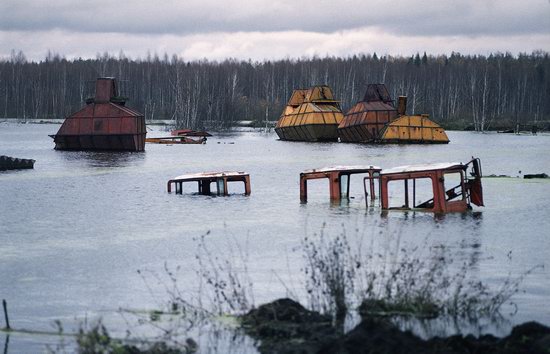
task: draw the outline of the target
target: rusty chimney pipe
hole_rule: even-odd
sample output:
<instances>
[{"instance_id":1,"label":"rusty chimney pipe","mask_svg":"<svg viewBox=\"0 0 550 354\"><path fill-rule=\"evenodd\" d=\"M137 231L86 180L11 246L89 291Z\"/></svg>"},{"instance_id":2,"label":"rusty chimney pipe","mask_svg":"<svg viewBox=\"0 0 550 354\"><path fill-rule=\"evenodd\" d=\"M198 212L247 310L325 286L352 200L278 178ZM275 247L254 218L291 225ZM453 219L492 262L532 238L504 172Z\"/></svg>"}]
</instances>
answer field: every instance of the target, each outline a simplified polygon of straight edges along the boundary
<instances>
[{"instance_id":1,"label":"rusty chimney pipe","mask_svg":"<svg viewBox=\"0 0 550 354\"><path fill-rule=\"evenodd\" d=\"M398 107L397 112L399 116L402 116L406 114L406 108L407 100L407 96L399 96L398 101Z\"/></svg>"},{"instance_id":2,"label":"rusty chimney pipe","mask_svg":"<svg viewBox=\"0 0 550 354\"><path fill-rule=\"evenodd\" d=\"M96 88L95 103L105 103L109 102L112 97L117 96L116 87L114 78L98 78L96 82Z\"/></svg>"}]
</instances>

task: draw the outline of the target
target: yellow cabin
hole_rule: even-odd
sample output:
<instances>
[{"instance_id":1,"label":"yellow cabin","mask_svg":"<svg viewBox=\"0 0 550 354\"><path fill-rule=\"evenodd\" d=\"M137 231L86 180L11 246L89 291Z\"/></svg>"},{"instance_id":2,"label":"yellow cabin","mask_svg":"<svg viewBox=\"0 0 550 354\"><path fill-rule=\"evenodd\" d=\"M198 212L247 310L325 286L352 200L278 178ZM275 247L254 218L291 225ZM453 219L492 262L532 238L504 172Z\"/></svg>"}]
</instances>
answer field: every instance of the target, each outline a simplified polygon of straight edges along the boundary
<instances>
[{"instance_id":1,"label":"yellow cabin","mask_svg":"<svg viewBox=\"0 0 550 354\"><path fill-rule=\"evenodd\" d=\"M283 112L277 123L275 130L281 140L304 141L338 141L338 126L343 118L343 114L340 108L339 101L335 100L331 89L327 86L315 86L309 89L298 89L294 91Z\"/></svg>"},{"instance_id":2,"label":"yellow cabin","mask_svg":"<svg viewBox=\"0 0 550 354\"><path fill-rule=\"evenodd\" d=\"M428 115L425 114L421 115L412 115L414 116L404 115L399 117L388 124L382 132L380 139L381 142L388 143L449 143L449 139L444 129L434 122L430 120Z\"/></svg>"}]
</instances>

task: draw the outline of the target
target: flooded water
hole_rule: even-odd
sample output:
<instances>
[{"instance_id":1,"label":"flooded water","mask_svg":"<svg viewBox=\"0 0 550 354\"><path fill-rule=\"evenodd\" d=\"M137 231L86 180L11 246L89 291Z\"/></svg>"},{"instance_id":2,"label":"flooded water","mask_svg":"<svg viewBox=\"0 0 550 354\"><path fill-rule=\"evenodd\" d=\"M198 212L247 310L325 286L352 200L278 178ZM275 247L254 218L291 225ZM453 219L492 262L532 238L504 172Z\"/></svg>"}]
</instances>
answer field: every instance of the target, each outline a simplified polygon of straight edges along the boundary
<instances>
[{"instance_id":1,"label":"flooded water","mask_svg":"<svg viewBox=\"0 0 550 354\"><path fill-rule=\"evenodd\" d=\"M58 125L22 125L0 122L0 154L37 160L34 170L0 172L0 297L8 301L11 327L35 330L52 330L53 320L61 320L66 328L73 329L85 318L89 320L102 317L116 323L117 309L153 309L166 300L166 288L156 281L144 282L137 269L161 271L165 264L182 267L178 275L178 286L191 292L195 290L193 263L196 249L195 237L211 232L206 237L212 250L221 257L227 256L232 244L245 245L248 255L248 271L253 283L256 305L285 295L285 288L302 286L302 255L299 249L303 237L323 230L326 235L348 234L359 235L367 240L399 238L402 243L420 246L437 243L449 245L458 259L476 257L475 276L486 283L499 285L508 275L517 276L534 267L542 265L526 277L514 299L518 309L502 329L491 329L498 334L506 334L512 324L535 320L550 326L550 265L550 213L548 207L550 184L549 180L525 180L521 178L484 178L485 206L466 214L450 214L437 219L432 214L392 212L383 218L377 208L366 210L361 178L351 178L353 200L335 207L329 203L327 181L309 182L309 203L299 203L299 174L302 170L330 165L372 164L387 167L418 163L455 161L467 163L472 155L481 158L484 175L519 175L527 173L550 173L550 135L479 134L468 132L449 132L451 144L440 146L375 146L329 143L298 143L278 141L274 133L248 132L215 135L204 145L147 145L145 153L103 153L55 151L48 135L57 132ZM195 194L195 185L188 186L184 195L167 194L166 181L183 172L243 170L251 174L252 194L248 197L242 195L242 184L233 188L237 194L229 197L200 196ZM15 333L9 340L9 352L42 351L45 343L56 343L56 338ZM150 136L167 134L151 130Z\"/></svg>"}]
</instances>

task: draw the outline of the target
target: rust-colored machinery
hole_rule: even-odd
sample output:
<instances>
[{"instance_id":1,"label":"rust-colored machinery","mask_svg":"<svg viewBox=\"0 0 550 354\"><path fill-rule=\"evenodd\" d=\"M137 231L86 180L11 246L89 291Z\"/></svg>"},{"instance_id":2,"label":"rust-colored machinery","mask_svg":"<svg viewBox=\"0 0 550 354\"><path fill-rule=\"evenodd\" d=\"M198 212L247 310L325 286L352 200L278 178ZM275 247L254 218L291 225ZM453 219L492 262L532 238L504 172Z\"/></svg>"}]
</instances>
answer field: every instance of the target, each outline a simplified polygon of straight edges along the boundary
<instances>
[{"instance_id":1,"label":"rust-colored machinery","mask_svg":"<svg viewBox=\"0 0 550 354\"><path fill-rule=\"evenodd\" d=\"M387 124L398 116L392 100L386 87L382 84L368 84L363 100L354 105L346 114L343 119L338 128L339 137L342 142L373 142L377 140Z\"/></svg>"},{"instance_id":2,"label":"rust-colored machinery","mask_svg":"<svg viewBox=\"0 0 550 354\"><path fill-rule=\"evenodd\" d=\"M51 136L54 140L56 150L90 150L123 151L144 151L146 132L145 119L143 114L125 106L126 98L118 96L116 81L114 78L98 78L96 82L96 93L95 97L87 100L85 107L66 118L56 135Z\"/></svg>"},{"instance_id":3,"label":"rust-colored machinery","mask_svg":"<svg viewBox=\"0 0 550 354\"><path fill-rule=\"evenodd\" d=\"M373 207L377 189L382 210L422 211L436 213L459 212L465 212L472 209L471 205L484 206L483 193L481 180L482 176L481 163L480 158L474 158L466 164L455 162L404 166L386 169L375 166L339 166L308 170L300 173L300 199L302 203L307 203L308 195L307 180L322 179L328 179L329 183L330 201L335 202L350 198L350 176L354 174L366 175L363 179L366 206L369 198Z\"/></svg>"},{"instance_id":4,"label":"rust-colored machinery","mask_svg":"<svg viewBox=\"0 0 550 354\"><path fill-rule=\"evenodd\" d=\"M199 195L210 195L212 191L211 184L214 183L217 190L216 194L222 196L229 196L228 186L228 182L244 182L244 194L248 196L251 194L250 180L250 176L247 172L233 171L225 171L223 172L209 172L190 174L186 174L173 178L167 182L167 189L168 193L172 193L172 185L174 185L176 194L183 194L183 183L193 182L197 182Z\"/></svg>"},{"instance_id":5,"label":"rust-colored machinery","mask_svg":"<svg viewBox=\"0 0 550 354\"><path fill-rule=\"evenodd\" d=\"M316 86L309 89L299 89L294 91L277 124L275 130L281 140L304 141L338 141L338 126L343 118L343 114L340 108L339 101L335 100L331 89L327 86Z\"/></svg>"},{"instance_id":6,"label":"rust-colored machinery","mask_svg":"<svg viewBox=\"0 0 550 354\"><path fill-rule=\"evenodd\" d=\"M428 115L406 115L406 107L407 97L399 96L398 108L396 109L387 89L384 84L369 84L363 100L359 102L347 112L338 128L339 137L342 142L385 143L448 143L449 140L443 128L436 123L430 120Z\"/></svg>"},{"instance_id":7,"label":"rust-colored machinery","mask_svg":"<svg viewBox=\"0 0 550 354\"><path fill-rule=\"evenodd\" d=\"M482 185L481 181L482 175L480 158L474 158L466 164L458 163L444 163L404 166L381 170L379 179L382 210L408 210L425 211L437 213L456 212L464 212L471 209L471 205L484 206ZM404 205L392 206L390 202L390 190L400 182L404 182ZM424 179L430 187L429 199L420 200L417 195L418 185ZM452 175L459 176L453 180Z\"/></svg>"},{"instance_id":8,"label":"rust-colored machinery","mask_svg":"<svg viewBox=\"0 0 550 354\"><path fill-rule=\"evenodd\" d=\"M348 199L350 190L350 177L354 174L368 174L370 181L370 190L372 201L375 197L374 180L378 175L382 169L380 167L369 165L371 166L341 166L327 167L309 170L300 173L300 199L302 203L306 203L308 194L307 183L308 180L319 179L328 179L329 183L329 191L331 201L338 202L343 199Z\"/></svg>"}]
</instances>

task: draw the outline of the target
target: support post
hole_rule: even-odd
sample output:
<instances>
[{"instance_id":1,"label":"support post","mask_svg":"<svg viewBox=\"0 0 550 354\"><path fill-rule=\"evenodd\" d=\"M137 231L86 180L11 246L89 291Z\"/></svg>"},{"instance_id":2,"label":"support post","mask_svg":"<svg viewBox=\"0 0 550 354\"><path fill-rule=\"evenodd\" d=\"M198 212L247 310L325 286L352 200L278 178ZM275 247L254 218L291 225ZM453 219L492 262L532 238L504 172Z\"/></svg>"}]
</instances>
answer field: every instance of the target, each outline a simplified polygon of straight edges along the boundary
<instances>
[{"instance_id":1,"label":"support post","mask_svg":"<svg viewBox=\"0 0 550 354\"><path fill-rule=\"evenodd\" d=\"M409 203L408 186L408 179L406 179L404 180L405 198L405 207L408 208L409 208Z\"/></svg>"},{"instance_id":2,"label":"support post","mask_svg":"<svg viewBox=\"0 0 550 354\"><path fill-rule=\"evenodd\" d=\"M250 195L251 193L250 178L249 176L245 176L244 180L245 190L245 195Z\"/></svg>"},{"instance_id":3,"label":"support post","mask_svg":"<svg viewBox=\"0 0 550 354\"><path fill-rule=\"evenodd\" d=\"M416 206L416 179L413 179L413 208L417 207Z\"/></svg>"},{"instance_id":4,"label":"support post","mask_svg":"<svg viewBox=\"0 0 550 354\"><path fill-rule=\"evenodd\" d=\"M305 176L300 176L300 200L302 203L306 203L307 201L307 178L306 180Z\"/></svg>"},{"instance_id":5,"label":"support post","mask_svg":"<svg viewBox=\"0 0 550 354\"><path fill-rule=\"evenodd\" d=\"M9 319L7 309L7 303L5 299L3 299L2 302L4 314L6 326L6 330L11 330L10 324L9 323Z\"/></svg>"},{"instance_id":6,"label":"support post","mask_svg":"<svg viewBox=\"0 0 550 354\"><path fill-rule=\"evenodd\" d=\"M374 181L374 177L372 172L369 172L369 181L370 187L371 201L374 201L375 199L375 192Z\"/></svg>"},{"instance_id":7,"label":"support post","mask_svg":"<svg viewBox=\"0 0 550 354\"><path fill-rule=\"evenodd\" d=\"M337 172L331 172L328 177L329 177L329 179L330 197L331 201L340 201L340 182L339 173Z\"/></svg>"}]
</instances>

